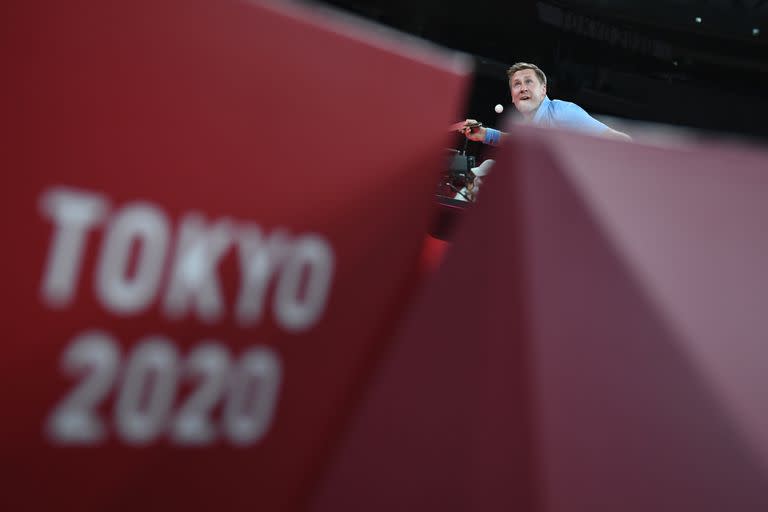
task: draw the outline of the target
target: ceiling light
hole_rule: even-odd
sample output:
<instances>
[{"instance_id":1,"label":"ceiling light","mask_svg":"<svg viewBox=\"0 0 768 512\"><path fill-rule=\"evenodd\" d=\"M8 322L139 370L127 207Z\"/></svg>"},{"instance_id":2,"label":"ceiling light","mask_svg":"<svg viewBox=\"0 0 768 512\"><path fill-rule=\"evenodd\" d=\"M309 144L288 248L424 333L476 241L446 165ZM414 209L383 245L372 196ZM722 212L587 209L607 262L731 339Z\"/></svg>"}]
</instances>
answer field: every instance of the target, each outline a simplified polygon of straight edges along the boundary
<instances>
[{"instance_id":1,"label":"ceiling light","mask_svg":"<svg viewBox=\"0 0 768 512\"><path fill-rule=\"evenodd\" d=\"M694 19L695 22L698 23L702 23L702 18L698 16L697 15Z\"/></svg>"}]
</instances>

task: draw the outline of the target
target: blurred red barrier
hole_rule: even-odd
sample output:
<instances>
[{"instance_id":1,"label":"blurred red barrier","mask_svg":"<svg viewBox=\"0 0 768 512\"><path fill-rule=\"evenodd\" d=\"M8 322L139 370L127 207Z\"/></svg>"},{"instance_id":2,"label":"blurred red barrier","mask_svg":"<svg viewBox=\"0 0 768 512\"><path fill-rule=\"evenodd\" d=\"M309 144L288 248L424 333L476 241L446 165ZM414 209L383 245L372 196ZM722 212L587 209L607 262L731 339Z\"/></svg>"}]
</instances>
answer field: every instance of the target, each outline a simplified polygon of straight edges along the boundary
<instances>
[{"instance_id":1,"label":"blurred red barrier","mask_svg":"<svg viewBox=\"0 0 768 512\"><path fill-rule=\"evenodd\" d=\"M768 509L767 481L768 451L768 409L766 399L768 272L768 241L764 235L768 208L768 153L751 148L713 144L676 148L653 147L530 129L513 134L485 185L482 200L468 212L443 263L384 360L338 454L320 486L312 510L571 511L760 511Z\"/></svg>"},{"instance_id":2,"label":"blurred red barrier","mask_svg":"<svg viewBox=\"0 0 768 512\"><path fill-rule=\"evenodd\" d=\"M166 510L290 510L300 505L334 439L371 360L385 340L410 293L429 216L447 125L457 117L468 68L460 58L288 4L265 2L141 1L13 2L3 7L2 56L2 228L7 238L2 257L3 354L0 360L0 463L4 477L0 506L4 510ZM396 136L406 120L418 120L419 138Z\"/></svg>"}]
</instances>

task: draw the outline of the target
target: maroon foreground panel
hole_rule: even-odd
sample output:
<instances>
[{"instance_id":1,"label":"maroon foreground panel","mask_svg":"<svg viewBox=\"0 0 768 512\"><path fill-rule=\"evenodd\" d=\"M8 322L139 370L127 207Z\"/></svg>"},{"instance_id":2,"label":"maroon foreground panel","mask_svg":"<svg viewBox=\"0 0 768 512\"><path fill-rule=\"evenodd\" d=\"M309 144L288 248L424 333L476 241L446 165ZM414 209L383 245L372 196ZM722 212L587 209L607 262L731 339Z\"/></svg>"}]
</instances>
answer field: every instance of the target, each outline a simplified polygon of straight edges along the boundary
<instances>
[{"instance_id":1,"label":"maroon foreground panel","mask_svg":"<svg viewBox=\"0 0 768 512\"><path fill-rule=\"evenodd\" d=\"M294 510L300 507L336 437L356 389L411 293L449 124L457 119L469 69L460 58L353 23L302 10L288 2L140 0L30 1L4 2L0 40L4 79L0 81L3 250L0 271L3 330L0 363L0 434L1 510ZM419 139L395 138L405 119L418 122Z\"/></svg>"},{"instance_id":2,"label":"maroon foreground panel","mask_svg":"<svg viewBox=\"0 0 768 512\"><path fill-rule=\"evenodd\" d=\"M362 405L315 496L313 512L390 510L601 512L768 510L768 272L764 271L768 255L768 153L750 148L715 144L670 149L635 145L570 134L517 131L504 149L478 203L464 221L440 271L408 316L408 321L385 358Z\"/></svg>"}]
</instances>

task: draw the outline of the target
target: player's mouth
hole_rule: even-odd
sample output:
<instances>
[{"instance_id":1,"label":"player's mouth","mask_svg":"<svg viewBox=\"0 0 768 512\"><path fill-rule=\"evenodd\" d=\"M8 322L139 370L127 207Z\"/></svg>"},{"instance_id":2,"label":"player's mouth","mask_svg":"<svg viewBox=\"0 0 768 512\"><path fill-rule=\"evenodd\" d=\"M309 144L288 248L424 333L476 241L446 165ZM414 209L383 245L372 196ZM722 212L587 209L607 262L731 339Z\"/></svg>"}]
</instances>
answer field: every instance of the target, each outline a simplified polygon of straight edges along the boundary
<instances>
[{"instance_id":1,"label":"player's mouth","mask_svg":"<svg viewBox=\"0 0 768 512\"><path fill-rule=\"evenodd\" d=\"M522 96L520 96L520 100L529 100L530 98L530 96L524 95Z\"/></svg>"}]
</instances>

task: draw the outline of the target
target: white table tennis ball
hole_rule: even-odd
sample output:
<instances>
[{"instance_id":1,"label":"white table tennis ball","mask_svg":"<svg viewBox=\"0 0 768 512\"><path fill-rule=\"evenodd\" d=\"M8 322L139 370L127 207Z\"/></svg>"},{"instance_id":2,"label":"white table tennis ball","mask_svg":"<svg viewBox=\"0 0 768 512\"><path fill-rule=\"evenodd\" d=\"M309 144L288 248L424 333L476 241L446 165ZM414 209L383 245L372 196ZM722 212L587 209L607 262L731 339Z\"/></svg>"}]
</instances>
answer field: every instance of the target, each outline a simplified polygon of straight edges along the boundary
<instances>
[{"instance_id":1,"label":"white table tennis ball","mask_svg":"<svg viewBox=\"0 0 768 512\"><path fill-rule=\"evenodd\" d=\"M502 113L504 109L504 108L501 104L497 104L494 108L495 112L498 113Z\"/></svg>"}]
</instances>

